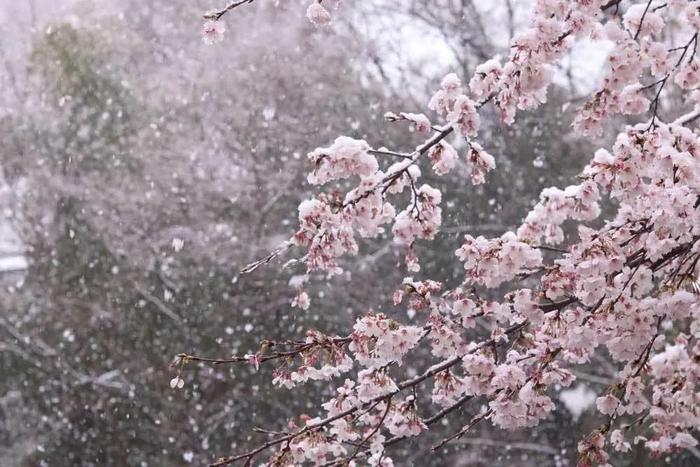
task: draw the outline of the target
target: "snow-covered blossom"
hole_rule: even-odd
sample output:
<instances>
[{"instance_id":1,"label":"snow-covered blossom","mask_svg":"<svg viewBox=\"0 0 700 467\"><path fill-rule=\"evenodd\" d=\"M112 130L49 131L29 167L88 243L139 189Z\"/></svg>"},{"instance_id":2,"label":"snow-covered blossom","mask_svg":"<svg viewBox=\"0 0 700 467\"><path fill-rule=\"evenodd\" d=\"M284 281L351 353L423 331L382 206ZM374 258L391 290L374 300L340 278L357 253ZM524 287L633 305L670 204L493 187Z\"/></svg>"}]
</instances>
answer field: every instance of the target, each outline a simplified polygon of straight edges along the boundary
<instances>
[{"instance_id":1,"label":"snow-covered blossom","mask_svg":"<svg viewBox=\"0 0 700 467\"><path fill-rule=\"evenodd\" d=\"M700 63L696 60L691 60L688 64L681 67L674 77L674 82L680 87L684 89L695 89L700 87Z\"/></svg>"},{"instance_id":2,"label":"snow-covered blossom","mask_svg":"<svg viewBox=\"0 0 700 467\"><path fill-rule=\"evenodd\" d=\"M477 185L485 183L485 174L496 168L495 160L493 156L486 152L480 144L475 142L470 142L467 156L467 160L471 183Z\"/></svg>"},{"instance_id":3,"label":"snow-covered blossom","mask_svg":"<svg viewBox=\"0 0 700 467\"><path fill-rule=\"evenodd\" d=\"M300 291L295 297L292 302L292 307L297 307L303 310L307 310L310 305L310 299L308 295L305 291Z\"/></svg>"},{"instance_id":4,"label":"snow-covered blossom","mask_svg":"<svg viewBox=\"0 0 700 467\"><path fill-rule=\"evenodd\" d=\"M618 429L613 431L610 436L611 444L616 451L624 452L628 452L631 448L630 443L626 441L624 435L622 431Z\"/></svg>"},{"instance_id":5,"label":"snow-covered blossom","mask_svg":"<svg viewBox=\"0 0 700 467\"><path fill-rule=\"evenodd\" d=\"M609 465L607 463L609 456L605 451L605 437L598 429L578 444L578 451L581 456L579 462L579 464L586 466L601 465Z\"/></svg>"},{"instance_id":6,"label":"snow-covered blossom","mask_svg":"<svg viewBox=\"0 0 700 467\"><path fill-rule=\"evenodd\" d=\"M409 351L414 348L425 333L419 326L402 326L380 314L378 315L369 315L357 321L354 327L350 349L354 354L356 360L366 368L380 368L391 362L401 363L404 355Z\"/></svg>"},{"instance_id":7,"label":"snow-covered blossom","mask_svg":"<svg viewBox=\"0 0 700 467\"><path fill-rule=\"evenodd\" d=\"M476 67L474 74L469 83L470 89L475 96L482 99L486 98L493 93L496 89L502 74L502 69L500 63L494 58L483 63Z\"/></svg>"},{"instance_id":8,"label":"snow-covered blossom","mask_svg":"<svg viewBox=\"0 0 700 467\"><path fill-rule=\"evenodd\" d=\"M466 374L463 379L465 386L465 393L472 395L488 394L493 392L494 388L491 384L491 379L496 366L492 357L486 355L481 353L467 354L462 358L464 370Z\"/></svg>"},{"instance_id":9,"label":"snow-covered blossom","mask_svg":"<svg viewBox=\"0 0 700 467\"><path fill-rule=\"evenodd\" d=\"M260 353L256 353L252 354L246 354L245 357L249 363L249 364L253 366L256 371L259 370L262 356Z\"/></svg>"},{"instance_id":10,"label":"snow-covered blossom","mask_svg":"<svg viewBox=\"0 0 700 467\"><path fill-rule=\"evenodd\" d=\"M437 374L434 380L434 387L432 393L432 402L437 405L443 407L448 407L453 404L466 392L467 388L463 380L459 377L454 375L449 372L442 372Z\"/></svg>"},{"instance_id":11,"label":"snow-covered blossom","mask_svg":"<svg viewBox=\"0 0 700 467\"><path fill-rule=\"evenodd\" d=\"M542 256L540 252L529 245L518 240L515 234L511 232L507 232L498 239L489 240L482 236L475 238L469 235L465 235L463 244L456 252L457 257L463 262L468 281L488 287L496 287L504 282L509 280L528 269L538 267L542 261Z\"/></svg>"},{"instance_id":12,"label":"snow-covered blossom","mask_svg":"<svg viewBox=\"0 0 700 467\"><path fill-rule=\"evenodd\" d=\"M459 133L466 137L472 137L476 135L480 125L480 118L477 112L474 102L466 95L458 95L455 99L452 109L447 115L447 119Z\"/></svg>"},{"instance_id":13,"label":"snow-covered blossom","mask_svg":"<svg viewBox=\"0 0 700 467\"><path fill-rule=\"evenodd\" d=\"M519 366L512 364L503 364L496 367L494 371L494 375L490 383L497 389L519 389L525 382L527 377L523 370Z\"/></svg>"},{"instance_id":14,"label":"snow-covered blossom","mask_svg":"<svg viewBox=\"0 0 700 467\"><path fill-rule=\"evenodd\" d=\"M384 371L374 371L371 369L363 370L358 373L357 398L360 402L365 403L377 398L397 392L398 388L395 381Z\"/></svg>"},{"instance_id":15,"label":"snow-covered blossom","mask_svg":"<svg viewBox=\"0 0 700 467\"><path fill-rule=\"evenodd\" d=\"M314 165L314 170L308 177L309 183L320 185L336 179L346 178L356 174L362 177L368 177L374 174L378 169L378 164L376 158L368 153L370 147L365 141L353 139L348 137L338 137L330 147L324 148L319 148L308 154L308 158Z\"/></svg>"},{"instance_id":16,"label":"snow-covered blossom","mask_svg":"<svg viewBox=\"0 0 700 467\"><path fill-rule=\"evenodd\" d=\"M299 206L299 219L300 227L292 239L293 244L307 247L308 251L304 261L309 271L322 270L338 274L341 270L336 260L345 254L355 254L358 247L354 237L352 226L347 217L333 210L328 198L304 200Z\"/></svg>"},{"instance_id":17,"label":"snow-covered blossom","mask_svg":"<svg viewBox=\"0 0 700 467\"><path fill-rule=\"evenodd\" d=\"M667 47L661 42L646 41L642 46L642 52L650 65L650 70L653 76L660 76L670 72L673 67L667 51Z\"/></svg>"},{"instance_id":18,"label":"snow-covered blossom","mask_svg":"<svg viewBox=\"0 0 700 467\"><path fill-rule=\"evenodd\" d=\"M607 395L599 397L596 401L597 410L606 415L614 415L617 410L621 401L611 394L607 394Z\"/></svg>"},{"instance_id":19,"label":"snow-covered blossom","mask_svg":"<svg viewBox=\"0 0 700 467\"><path fill-rule=\"evenodd\" d=\"M629 6L623 17L623 24L627 30L636 35L639 30L640 36L655 35L659 33L663 28L665 24L661 15L654 9L649 9L644 3L640 3Z\"/></svg>"},{"instance_id":20,"label":"snow-covered blossom","mask_svg":"<svg viewBox=\"0 0 700 467\"><path fill-rule=\"evenodd\" d=\"M415 130L420 133L427 133L431 130L431 125L430 121L424 114L406 113L401 113L400 117L411 122Z\"/></svg>"},{"instance_id":21,"label":"snow-covered blossom","mask_svg":"<svg viewBox=\"0 0 700 467\"><path fill-rule=\"evenodd\" d=\"M415 400L413 396L409 396L405 402L393 404L391 410L385 420L385 426L392 436L397 436L406 437L417 436L427 428L416 412Z\"/></svg>"},{"instance_id":22,"label":"snow-covered blossom","mask_svg":"<svg viewBox=\"0 0 700 467\"><path fill-rule=\"evenodd\" d=\"M317 0L313 0L309 5L306 11L306 15L309 21L313 24L317 26L321 26L330 23L332 19L330 12Z\"/></svg>"},{"instance_id":23,"label":"snow-covered blossom","mask_svg":"<svg viewBox=\"0 0 700 467\"><path fill-rule=\"evenodd\" d=\"M442 211L439 205L441 204L441 192L424 183L413 195L413 201L409 207L397 214L394 223L392 230L395 243L402 245L410 245L417 239L432 240L439 230L442 220Z\"/></svg>"},{"instance_id":24,"label":"snow-covered blossom","mask_svg":"<svg viewBox=\"0 0 700 467\"><path fill-rule=\"evenodd\" d=\"M451 98L455 98L461 92L462 88L462 84L460 80L455 73L450 73L444 77L441 83L442 88L447 96Z\"/></svg>"},{"instance_id":25,"label":"snow-covered blossom","mask_svg":"<svg viewBox=\"0 0 700 467\"><path fill-rule=\"evenodd\" d=\"M514 291L511 296L513 303L513 310L534 325L538 325L544 321L545 317L544 313L534 299L532 290L526 289Z\"/></svg>"},{"instance_id":26,"label":"snow-covered blossom","mask_svg":"<svg viewBox=\"0 0 700 467\"><path fill-rule=\"evenodd\" d=\"M650 102L644 95L639 84L635 85L630 85L624 88L620 94L619 99L619 103L620 113L628 115L633 115L642 113L649 109Z\"/></svg>"},{"instance_id":27,"label":"snow-covered blossom","mask_svg":"<svg viewBox=\"0 0 700 467\"><path fill-rule=\"evenodd\" d=\"M205 44L210 45L217 43L222 41L226 30L226 23L222 20L209 20L204 23L202 30L202 39Z\"/></svg>"},{"instance_id":28,"label":"snow-covered blossom","mask_svg":"<svg viewBox=\"0 0 700 467\"><path fill-rule=\"evenodd\" d=\"M353 361L343 348L344 341L336 339L314 330L309 330L303 344L299 344L301 349L297 353L298 362L294 359L290 360L288 365L275 369L273 373L273 384L291 389L297 385L302 384L310 380L329 380L349 371L353 368ZM255 360L250 359L256 366L260 364L262 354L251 355Z\"/></svg>"},{"instance_id":29,"label":"snow-covered blossom","mask_svg":"<svg viewBox=\"0 0 700 467\"><path fill-rule=\"evenodd\" d=\"M591 220L599 216L600 210L598 202L600 198L599 189L595 183L585 182L579 185L572 185L563 190L552 187L542 191L539 202L527 215L524 222L517 232L518 238L531 242L544 242L550 244L561 243L564 239L564 233L561 225L569 218L577 220Z\"/></svg>"},{"instance_id":30,"label":"snow-covered blossom","mask_svg":"<svg viewBox=\"0 0 700 467\"><path fill-rule=\"evenodd\" d=\"M455 73L450 73L444 77L441 83L441 89L436 92L431 98L428 104L428 108L442 115L450 111L456 98L462 91L462 83Z\"/></svg>"},{"instance_id":31,"label":"snow-covered blossom","mask_svg":"<svg viewBox=\"0 0 700 467\"><path fill-rule=\"evenodd\" d=\"M432 168L437 175L444 175L450 172L456 165L458 158L457 151L447 142L442 141L430 149L429 157L433 164Z\"/></svg>"}]
</instances>

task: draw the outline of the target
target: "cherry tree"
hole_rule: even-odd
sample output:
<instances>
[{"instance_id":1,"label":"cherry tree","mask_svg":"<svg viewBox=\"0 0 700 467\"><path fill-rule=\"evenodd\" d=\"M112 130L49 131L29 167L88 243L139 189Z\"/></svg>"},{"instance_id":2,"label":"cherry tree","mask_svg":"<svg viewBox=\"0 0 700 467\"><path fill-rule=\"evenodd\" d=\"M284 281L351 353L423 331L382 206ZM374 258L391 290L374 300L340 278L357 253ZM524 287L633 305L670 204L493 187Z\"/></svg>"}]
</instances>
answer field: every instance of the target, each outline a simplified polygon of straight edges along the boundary
<instances>
[{"instance_id":1,"label":"cherry tree","mask_svg":"<svg viewBox=\"0 0 700 467\"><path fill-rule=\"evenodd\" d=\"M117 1L105 12L104 5L81 11L80 25L45 12L35 35L26 27L27 67L17 61L18 95L28 97L21 104L3 99L0 138L6 147L0 167L10 188L1 191L0 223L9 222L20 238L30 268L21 274L0 274L0 370L0 451L7 465L36 465L60 458L59 464L178 465L188 461L203 464L210 452L225 452L248 437L247 430L234 440L229 429L256 414L259 426L271 426L282 409L290 415L302 410L303 402L289 403L287 390L259 397L250 389L266 377L252 368L219 367L228 377L212 377L212 369L202 367L203 375L187 372L187 390L167 392L171 355L182 351L217 354L223 341L233 353L254 347L262 337L281 338L311 326L340 331L354 322L350 314L287 313L289 269L280 274L272 267L234 280L240 267L266 253L295 229L296 207L306 196L306 159L296 151L313 139L328 141L346 128L350 114L357 133L388 142L416 137L393 125L381 125L382 115L366 113L367 102L388 102L385 89L347 65L362 63L364 38L318 29L305 21L288 21L287 11L296 12L295 5L261 5L228 18L227 42L236 42L237 48L210 47L191 38L198 33L185 27L201 12L195 4L186 9L164 2ZM353 290L336 289L313 303L354 303ZM284 46L267 47L271 32L286 38ZM157 10L159 24L172 24L172 30L148 27ZM312 96L305 89L332 78L333 87L315 87ZM259 26L251 33L239 25L255 20ZM375 281L377 294L388 295L390 289ZM245 399L229 397L238 392L252 395ZM313 71L320 57L327 67ZM226 66L209 67L213 57ZM333 112L334 105L343 105L344 113ZM177 128L198 128L197 135ZM323 40L323 51L311 47Z\"/></svg>"},{"instance_id":2,"label":"cherry tree","mask_svg":"<svg viewBox=\"0 0 700 467\"><path fill-rule=\"evenodd\" d=\"M405 324L380 313L368 312L344 335L329 335L311 328L301 340L265 341L247 354L220 359L181 354L174 361L173 389L183 387L182 373L190 363L274 365L273 384L303 394L302 384L312 381L334 381L334 396L318 402L318 416L301 415L268 432L268 440L248 450L218 458L210 465L393 465L388 447L454 424L431 449L438 450L466 435L476 424L487 422L507 430L536 426L554 411L552 392L575 381L574 369L589 363L596 352L607 352L618 366L615 382L595 400L604 423L578 443L578 465L607 465L612 452L625 453L640 444L654 456L695 447L700 419L700 307L698 273L700 258L700 141L692 126L700 114L700 65L696 58L700 5L687 0L629 2L620 0L535 0L529 27L514 37L507 59L492 58L475 67L471 76L446 75L422 112L387 112L386 121L426 135L423 143L411 150L379 147L345 136L310 152L309 184L319 187L317 194L298 205L299 230L279 248L243 271L249 272L292 250L303 252L293 263L306 268L291 304L303 309L315 306L303 288L309 281L330 279L341 272L344 258L358 254L360 241L390 232L395 243L404 249L407 275L394 294L394 306L414 310L420 324ZM596 150L573 186L546 189L518 228L494 238L466 235L454 255L465 270L461 285L448 288L439 277L422 277L417 244L437 238L443 218L442 192L420 181L423 172L432 171L439 176L453 171L460 159L467 164L469 185L487 184L490 172L498 169L498 158L479 137L481 113L492 106L506 125L516 124L517 112L535 110L545 102L558 63L569 56L579 41L611 44L599 89L582 104L572 124L576 131L595 139L614 116L632 116L634 123L620 129L611 148ZM254 0L242 0L206 14L202 37L209 44L224 41L224 16ZM311 1L305 16L319 28L331 22L341 1ZM402 366L421 347L429 350L434 363L413 375L403 374ZM682 93L690 106L680 110L664 107L663 98L670 92ZM470 418L441 423L472 400L481 403ZM487 329L480 339L464 338L475 329ZM565 235L568 226L575 226L575 235Z\"/></svg>"}]
</instances>

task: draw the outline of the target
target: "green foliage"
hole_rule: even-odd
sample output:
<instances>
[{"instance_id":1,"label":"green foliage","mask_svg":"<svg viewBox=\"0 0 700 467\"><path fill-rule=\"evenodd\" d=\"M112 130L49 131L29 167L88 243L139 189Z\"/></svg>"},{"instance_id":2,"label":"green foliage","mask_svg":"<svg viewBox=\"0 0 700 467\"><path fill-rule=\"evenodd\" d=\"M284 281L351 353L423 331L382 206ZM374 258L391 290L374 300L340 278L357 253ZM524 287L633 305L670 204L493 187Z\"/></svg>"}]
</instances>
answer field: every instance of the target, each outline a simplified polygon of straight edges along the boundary
<instances>
[{"instance_id":1,"label":"green foliage","mask_svg":"<svg viewBox=\"0 0 700 467\"><path fill-rule=\"evenodd\" d=\"M120 165L115 161L120 157L125 157L124 151L140 123L137 115L140 110L126 80L121 77L122 71L118 69L118 57L113 44L108 44L101 35L94 31L78 29L67 23L59 23L52 26L38 38L30 56L30 74L41 98L44 113L39 120L52 131L37 131L43 137L51 157L56 158L63 171L104 168L108 165Z\"/></svg>"}]
</instances>

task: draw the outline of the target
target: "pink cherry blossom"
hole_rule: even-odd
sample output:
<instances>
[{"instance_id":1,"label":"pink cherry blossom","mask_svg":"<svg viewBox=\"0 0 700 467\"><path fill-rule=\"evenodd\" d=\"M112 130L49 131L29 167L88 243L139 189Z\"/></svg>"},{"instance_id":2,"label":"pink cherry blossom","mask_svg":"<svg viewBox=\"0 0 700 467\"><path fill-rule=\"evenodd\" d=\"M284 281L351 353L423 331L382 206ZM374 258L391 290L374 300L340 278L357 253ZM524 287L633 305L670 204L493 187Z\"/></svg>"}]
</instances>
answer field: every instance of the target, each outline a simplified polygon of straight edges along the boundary
<instances>
[{"instance_id":1,"label":"pink cherry blossom","mask_svg":"<svg viewBox=\"0 0 700 467\"><path fill-rule=\"evenodd\" d=\"M313 24L317 26L321 26L330 23L332 19L330 13L324 8L320 2L314 0L308 7L306 13L308 20Z\"/></svg>"},{"instance_id":2,"label":"pink cherry blossom","mask_svg":"<svg viewBox=\"0 0 700 467\"><path fill-rule=\"evenodd\" d=\"M307 273L318 271L326 278L341 271L346 257L359 254L361 237L382 240L388 226L410 273L392 297L396 310L361 315L347 335L333 337L311 330L304 341L287 341L278 353L266 350L230 360L257 363L277 361L272 383L289 388L310 380L326 381L343 376L331 396L320 403L323 415L305 419L288 434L267 442L293 463L349 462L347 443L367 445L362 459L371 465L394 465L383 453L391 437L415 437L435 427L420 417L436 406L446 413L471 397L479 401L467 424L487 420L504 430L535 426L555 411L554 392L574 382L576 365L590 364L601 353L611 360L613 383L599 391L595 404L602 424L578 442L579 466L607 465L610 451L629 452L633 441L656 455L697 446L694 434L700 426L699 384L700 380L700 141L696 127L698 94L700 71L695 54L700 13L695 3L675 0L666 3L536 0L529 23L512 40L507 57L494 57L477 66L470 78L448 73L425 105L432 121L422 113L388 113L387 121L408 122L424 142L406 150L373 149L367 142L345 136L311 152L309 181L318 191L298 205L299 228L287 244L296 248ZM466 165L472 185L486 184L490 173L501 156L480 134L484 108L491 108L505 124L513 124L519 111L533 111L545 102L559 62L575 58L577 42L606 42L607 56L595 90L584 102L571 123L580 136L596 137L618 123L619 115L635 115L634 124L622 125L603 147L592 152L579 176L563 188L546 187L519 224L494 236L466 234L454 254L465 272L456 285L450 277L420 277L419 246L439 237L443 219L443 192L418 180L429 167L439 177ZM427 369L406 368L417 348L434 360ZM315 23L330 22L330 13L318 2L308 6ZM687 115L661 101L673 92L687 103ZM308 307L308 296L299 289L294 305ZM643 435L634 439L628 417ZM400 316L409 316L411 325L401 322ZM461 431L443 441L466 434Z\"/></svg>"},{"instance_id":3,"label":"pink cherry blossom","mask_svg":"<svg viewBox=\"0 0 700 467\"><path fill-rule=\"evenodd\" d=\"M224 21L220 20L209 20L204 23L202 30L202 39L205 44L210 45L220 42L223 40L226 29L226 25Z\"/></svg>"}]
</instances>

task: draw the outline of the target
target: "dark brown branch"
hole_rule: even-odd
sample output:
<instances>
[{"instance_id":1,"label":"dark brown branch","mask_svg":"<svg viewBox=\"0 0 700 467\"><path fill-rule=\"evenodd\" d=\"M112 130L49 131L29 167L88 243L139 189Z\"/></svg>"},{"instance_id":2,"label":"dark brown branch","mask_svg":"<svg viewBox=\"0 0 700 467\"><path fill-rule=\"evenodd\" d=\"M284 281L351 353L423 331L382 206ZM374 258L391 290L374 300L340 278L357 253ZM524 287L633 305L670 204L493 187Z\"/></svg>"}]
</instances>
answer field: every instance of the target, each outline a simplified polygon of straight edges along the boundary
<instances>
[{"instance_id":1,"label":"dark brown branch","mask_svg":"<svg viewBox=\"0 0 700 467\"><path fill-rule=\"evenodd\" d=\"M371 440L372 437L381 429L388 414L391 406L392 399L390 397L386 402L386 407L382 415L380 420L370 433L361 441L352 455L342 463L349 465L352 460L358 456L364 445Z\"/></svg>"},{"instance_id":2,"label":"dark brown branch","mask_svg":"<svg viewBox=\"0 0 700 467\"><path fill-rule=\"evenodd\" d=\"M639 22L638 28L633 38L636 41L642 29L645 18L650 8L651 4L653 0L649 0L643 13L640 19L640 24Z\"/></svg>"},{"instance_id":3,"label":"dark brown branch","mask_svg":"<svg viewBox=\"0 0 700 467\"><path fill-rule=\"evenodd\" d=\"M431 367L421 374L403 381L397 385L397 389L383 395L377 396L361 405L357 405L305 427L293 433L273 439L243 454L220 458L210 464L210 467L218 467L231 464L240 460L249 461L260 453L272 447L282 444L311 431L321 429L334 421L354 413L363 408L382 401L386 401L402 391L413 387L433 377L437 374L452 367L461 362L465 355L472 354L495 343L495 339L490 339L479 344L463 355L457 355ZM518 332L529 324L527 320L505 330L506 335Z\"/></svg>"},{"instance_id":4,"label":"dark brown branch","mask_svg":"<svg viewBox=\"0 0 700 467\"><path fill-rule=\"evenodd\" d=\"M493 411L492 409L488 409L488 410L476 416L465 426L457 432L447 437L431 448L432 451L436 451L440 449L451 441L460 438L468 431L481 421L488 417Z\"/></svg>"},{"instance_id":5,"label":"dark brown branch","mask_svg":"<svg viewBox=\"0 0 700 467\"><path fill-rule=\"evenodd\" d=\"M202 16L204 19L213 20L218 20L224 15L230 11L242 5L247 3L249 4L254 2L254 0L235 0L230 3L222 9L209 12Z\"/></svg>"},{"instance_id":6,"label":"dark brown branch","mask_svg":"<svg viewBox=\"0 0 700 467\"><path fill-rule=\"evenodd\" d=\"M399 158L404 159L410 159L411 155L407 154L403 154L391 151L383 150L375 150L374 149L367 151L369 154L377 156L387 156Z\"/></svg>"},{"instance_id":7,"label":"dark brown branch","mask_svg":"<svg viewBox=\"0 0 700 467\"><path fill-rule=\"evenodd\" d=\"M259 267L263 265L268 263L280 255L293 246L291 242L285 242L279 247L271 252L265 257L261 259L247 265L240 270L240 274L247 274L254 271Z\"/></svg>"},{"instance_id":8,"label":"dark brown branch","mask_svg":"<svg viewBox=\"0 0 700 467\"><path fill-rule=\"evenodd\" d=\"M261 348L269 348L277 346L283 346L292 347L291 350L276 351L260 356L258 363L262 363L273 360L285 359L302 354L316 348L340 348L351 341L351 337L336 337L318 341L308 342L283 342L263 341ZM178 355L176 361L180 363L195 362L207 363L217 365L235 363L250 362L251 358L244 356L235 356L224 358L213 358L191 355L183 353Z\"/></svg>"}]
</instances>

